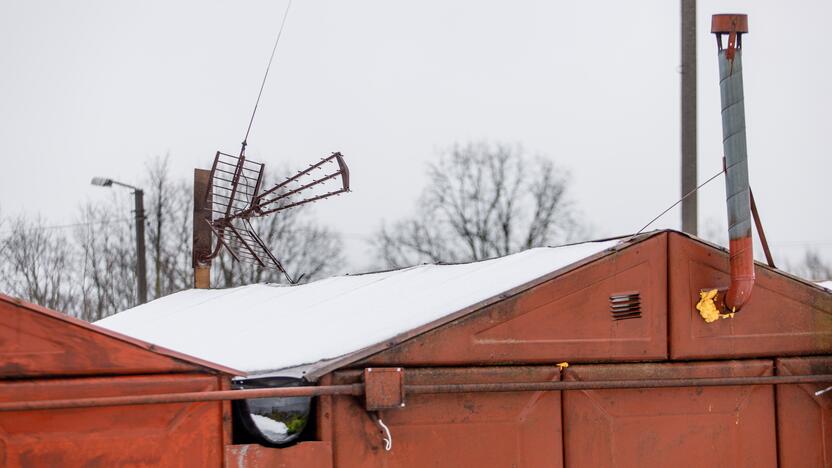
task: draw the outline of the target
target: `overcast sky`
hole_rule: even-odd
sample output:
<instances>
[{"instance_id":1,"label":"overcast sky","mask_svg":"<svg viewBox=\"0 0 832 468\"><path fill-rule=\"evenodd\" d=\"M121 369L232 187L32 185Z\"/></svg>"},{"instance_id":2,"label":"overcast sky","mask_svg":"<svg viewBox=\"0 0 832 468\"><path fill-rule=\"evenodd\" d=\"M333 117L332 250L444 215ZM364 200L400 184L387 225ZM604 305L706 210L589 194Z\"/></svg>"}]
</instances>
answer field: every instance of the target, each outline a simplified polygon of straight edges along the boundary
<instances>
[{"instance_id":1,"label":"overcast sky","mask_svg":"<svg viewBox=\"0 0 832 468\"><path fill-rule=\"evenodd\" d=\"M348 158L354 193L317 205L321 220L348 235L351 260L361 266L366 252L360 240L381 224L409 213L424 182L424 166L452 143L482 140L518 143L571 169L571 196L599 237L633 232L679 198L679 1L379 1L294 0L246 154L274 169L285 163L299 167L337 150ZM55 224L73 222L82 203L107 197L106 190L88 184L94 174L136 183L150 157L170 153L175 177L190 178L194 167L208 167L216 150L237 152L285 5L285 1L108 1L56 2L4 0L0 5L0 213L40 213ZM709 32L712 13L740 12L749 14L750 34L744 39L744 69L750 178L776 258L796 257L809 246L832 258L832 158L829 150L832 60L827 33L832 4L822 1L702 1L698 2L699 181L720 171L722 151L715 42ZM700 191L700 229L725 226L724 181L720 178ZM676 208L653 226L680 228L680 212Z\"/></svg>"}]
</instances>

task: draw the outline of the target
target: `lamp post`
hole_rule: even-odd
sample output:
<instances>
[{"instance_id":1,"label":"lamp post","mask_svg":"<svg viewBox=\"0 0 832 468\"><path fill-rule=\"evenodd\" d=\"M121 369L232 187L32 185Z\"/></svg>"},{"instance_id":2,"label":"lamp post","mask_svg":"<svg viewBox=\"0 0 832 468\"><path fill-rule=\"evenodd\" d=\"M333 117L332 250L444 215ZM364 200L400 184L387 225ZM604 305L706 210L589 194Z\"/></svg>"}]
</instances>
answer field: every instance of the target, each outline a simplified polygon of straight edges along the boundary
<instances>
[{"instance_id":1,"label":"lamp post","mask_svg":"<svg viewBox=\"0 0 832 468\"><path fill-rule=\"evenodd\" d=\"M135 204L136 253L137 257L136 265L137 287L137 298L139 305L147 302L146 258L145 251L144 217L143 198L143 190L136 187L107 178L99 177L94 177L91 181L92 185L104 187L110 187L115 185L127 188L133 190Z\"/></svg>"}]
</instances>

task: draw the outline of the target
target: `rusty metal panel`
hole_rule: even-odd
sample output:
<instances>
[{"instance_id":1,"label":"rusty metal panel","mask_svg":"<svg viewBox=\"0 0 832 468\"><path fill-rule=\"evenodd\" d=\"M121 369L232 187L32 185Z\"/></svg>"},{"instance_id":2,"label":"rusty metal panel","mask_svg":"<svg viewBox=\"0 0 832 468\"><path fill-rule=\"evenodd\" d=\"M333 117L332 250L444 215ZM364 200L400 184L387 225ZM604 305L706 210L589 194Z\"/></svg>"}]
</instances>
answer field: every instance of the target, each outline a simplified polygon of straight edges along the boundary
<instances>
[{"instance_id":1,"label":"rusty metal panel","mask_svg":"<svg viewBox=\"0 0 832 468\"><path fill-rule=\"evenodd\" d=\"M190 403L14 412L0 412L0 466L9 467L54 466L141 466L202 467L221 466L223 455L223 402ZM0 401L61 399L77 397L87 398L108 396L217 390L220 385L215 375L188 374L39 380L0 381Z\"/></svg>"},{"instance_id":2,"label":"rusty metal panel","mask_svg":"<svg viewBox=\"0 0 832 468\"><path fill-rule=\"evenodd\" d=\"M45 308L6 296L0 295L0 377L26 377L72 375L119 374L154 373L213 370L241 376L240 372L167 350L115 333Z\"/></svg>"},{"instance_id":3,"label":"rusty metal panel","mask_svg":"<svg viewBox=\"0 0 832 468\"><path fill-rule=\"evenodd\" d=\"M481 466L532 467L562 467L560 392L516 392L512 393L472 393L408 396L406 408L377 412L392 433L392 450L385 451L381 433L360 400L350 397L332 397L331 407L319 406L319 411L330 411L335 465L340 468L359 467L415 467L440 466L477 467ZM405 384L479 383L502 382L555 381L560 377L559 368L552 366L506 367L405 369ZM334 374L333 384L353 383L360 380L361 371L342 371Z\"/></svg>"},{"instance_id":4,"label":"rusty metal panel","mask_svg":"<svg viewBox=\"0 0 832 468\"><path fill-rule=\"evenodd\" d=\"M221 439L221 444L223 448L226 446L233 444L233 415L232 402L229 400L220 401L220 422L222 430ZM218 388L223 391L231 390L231 381L229 377L224 375L217 376L218 382Z\"/></svg>"},{"instance_id":5,"label":"rusty metal panel","mask_svg":"<svg viewBox=\"0 0 832 468\"><path fill-rule=\"evenodd\" d=\"M563 398L564 449L566 466L583 467L604 467L629 466L648 467L693 466L772 467L777 465L773 386L729 387L710 387L565 391ZM564 380L612 380L650 378L687 378L767 376L773 373L771 360L690 363L582 365L571 366L564 372Z\"/></svg>"},{"instance_id":6,"label":"rusty metal panel","mask_svg":"<svg viewBox=\"0 0 832 468\"><path fill-rule=\"evenodd\" d=\"M365 409L372 411L386 409L393 409L405 406L404 381L403 377L404 373L402 367L388 368L377 368L365 368L363 374L365 397Z\"/></svg>"},{"instance_id":7,"label":"rusty metal panel","mask_svg":"<svg viewBox=\"0 0 832 468\"><path fill-rule=\"evenodd\" d=\"M804 384L802 385L779 385L776 390L777 408L778 446L780 465L784 467L832 467L832 390L816 396L815 392L828 388L829 384ZM822 373L832 373L832 356L816 356L814 357L786 358L776 359L777 375L802 375Z\"/></svg>"},{"instance_id":8,"label":"rusty metal panel","mask_svg":"<svg viewBox=\"0 0 832 468\"><path fill-rule=\"evenodd\" d=\"M260 467L281 468L332 468L332 451L330 442L303 442L287 448L270 448L258 445L230 445L225 447L225 467L230 468L256 468Z\"/></svg>"},{"instance_id":9,"label":"rusty metal panel","mask_svg":"<svg viewBox=\"0 0 832 468\"><path fill-rule=\"evenodd\" d=\"M327 442L332 442L334 439L334 428L332 423L333 397L328 395L323 395L314 400L317 409L314 413L316 418L316 440ZM319 385L332 385L334 375L330 373L323 376L319 381Z\"/></svg>"},{"instance_id":10,"label":"rusty metal panel","mask_svg":"<svg viewBox=\"0 0 832 468\"><path fill-rule=\"evenodd\" d=\"M637 360L661 360L667 358L667 245L667 234L663 233L626 247L621 250L456 320L368 358L363 365L401 365L405 366L490 364L505 363L550 363L563 360L573 362ZM625 321L616 313L615 298L635 295L638 299L638 313L628 314Z\"/></svg>"},{"instance_id":11,"label":"rusty metal panel","mask_svg":"<svg viewBox=\"0 0 832 468\"><path fill-rule=\"evenodd\" d=\"M779 356L804 354L832 354L832 294L760 264L756 265L756 279L753 294L742 310L732 317L706 324L695 308L701 288L730 283L728 253L679 233L671 233L669 241L670 309L670 355L672 359L696 359Z\"/></svg>"}]
</instances>

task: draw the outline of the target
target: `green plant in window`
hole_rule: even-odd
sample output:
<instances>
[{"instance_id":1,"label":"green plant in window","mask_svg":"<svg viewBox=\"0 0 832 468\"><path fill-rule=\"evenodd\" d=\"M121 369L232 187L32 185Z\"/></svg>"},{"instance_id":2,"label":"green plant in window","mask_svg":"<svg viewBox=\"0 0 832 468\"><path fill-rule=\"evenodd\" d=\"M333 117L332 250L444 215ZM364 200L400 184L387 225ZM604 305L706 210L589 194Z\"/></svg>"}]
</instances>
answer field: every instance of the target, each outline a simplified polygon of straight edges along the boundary
<instances>
[{"instance_id":1,"label":"green plant in window","mask_svg":"<svg viewBox=\"0 0 832 468\"><path fill-rule=\"evenodd\" d=\"M290 421L285 422L287 429L287 434L293 434L301 431L304 427L306 423L306 418L301 416L294 416Z\"/></svg>"}]
</instances>

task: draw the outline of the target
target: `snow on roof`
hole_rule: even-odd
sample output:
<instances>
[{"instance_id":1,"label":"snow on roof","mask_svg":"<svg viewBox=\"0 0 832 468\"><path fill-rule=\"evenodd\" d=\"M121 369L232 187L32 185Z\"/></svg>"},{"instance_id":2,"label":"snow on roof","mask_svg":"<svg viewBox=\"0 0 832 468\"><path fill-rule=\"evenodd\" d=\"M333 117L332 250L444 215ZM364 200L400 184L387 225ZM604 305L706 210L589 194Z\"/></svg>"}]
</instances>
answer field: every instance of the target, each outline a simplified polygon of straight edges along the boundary
<instances>
[{"instance_id":1,"label":"snow on roof","mask_svg":"<svg viewBox=\"0 0 832 468\"><path fill-rule=\"evenodd\" d=\"M558 247L536 248L500 258L466 264L424 265L386 272L329 278L301 285L256 284L228 289L191 289L167 296L97 321L96 325L174 350L256 375L272 375L283 369L296 369L286 375L298 374L296 368L337 358L389 340L403 333L429 324L570 265L614 246L618 241L613 240Z\"/></svg>"},{"instance_id":2,"label":"snow on roof","mask_svg":"<svg viewBox=\"0 0 832 468\"><path fill-rule=\"evenodd\" d=\"M832 280L827 280L829 281L825 281L817 282L816 284L820 285L820 286L832 291Z\"/></svg>"}]
</instances>

